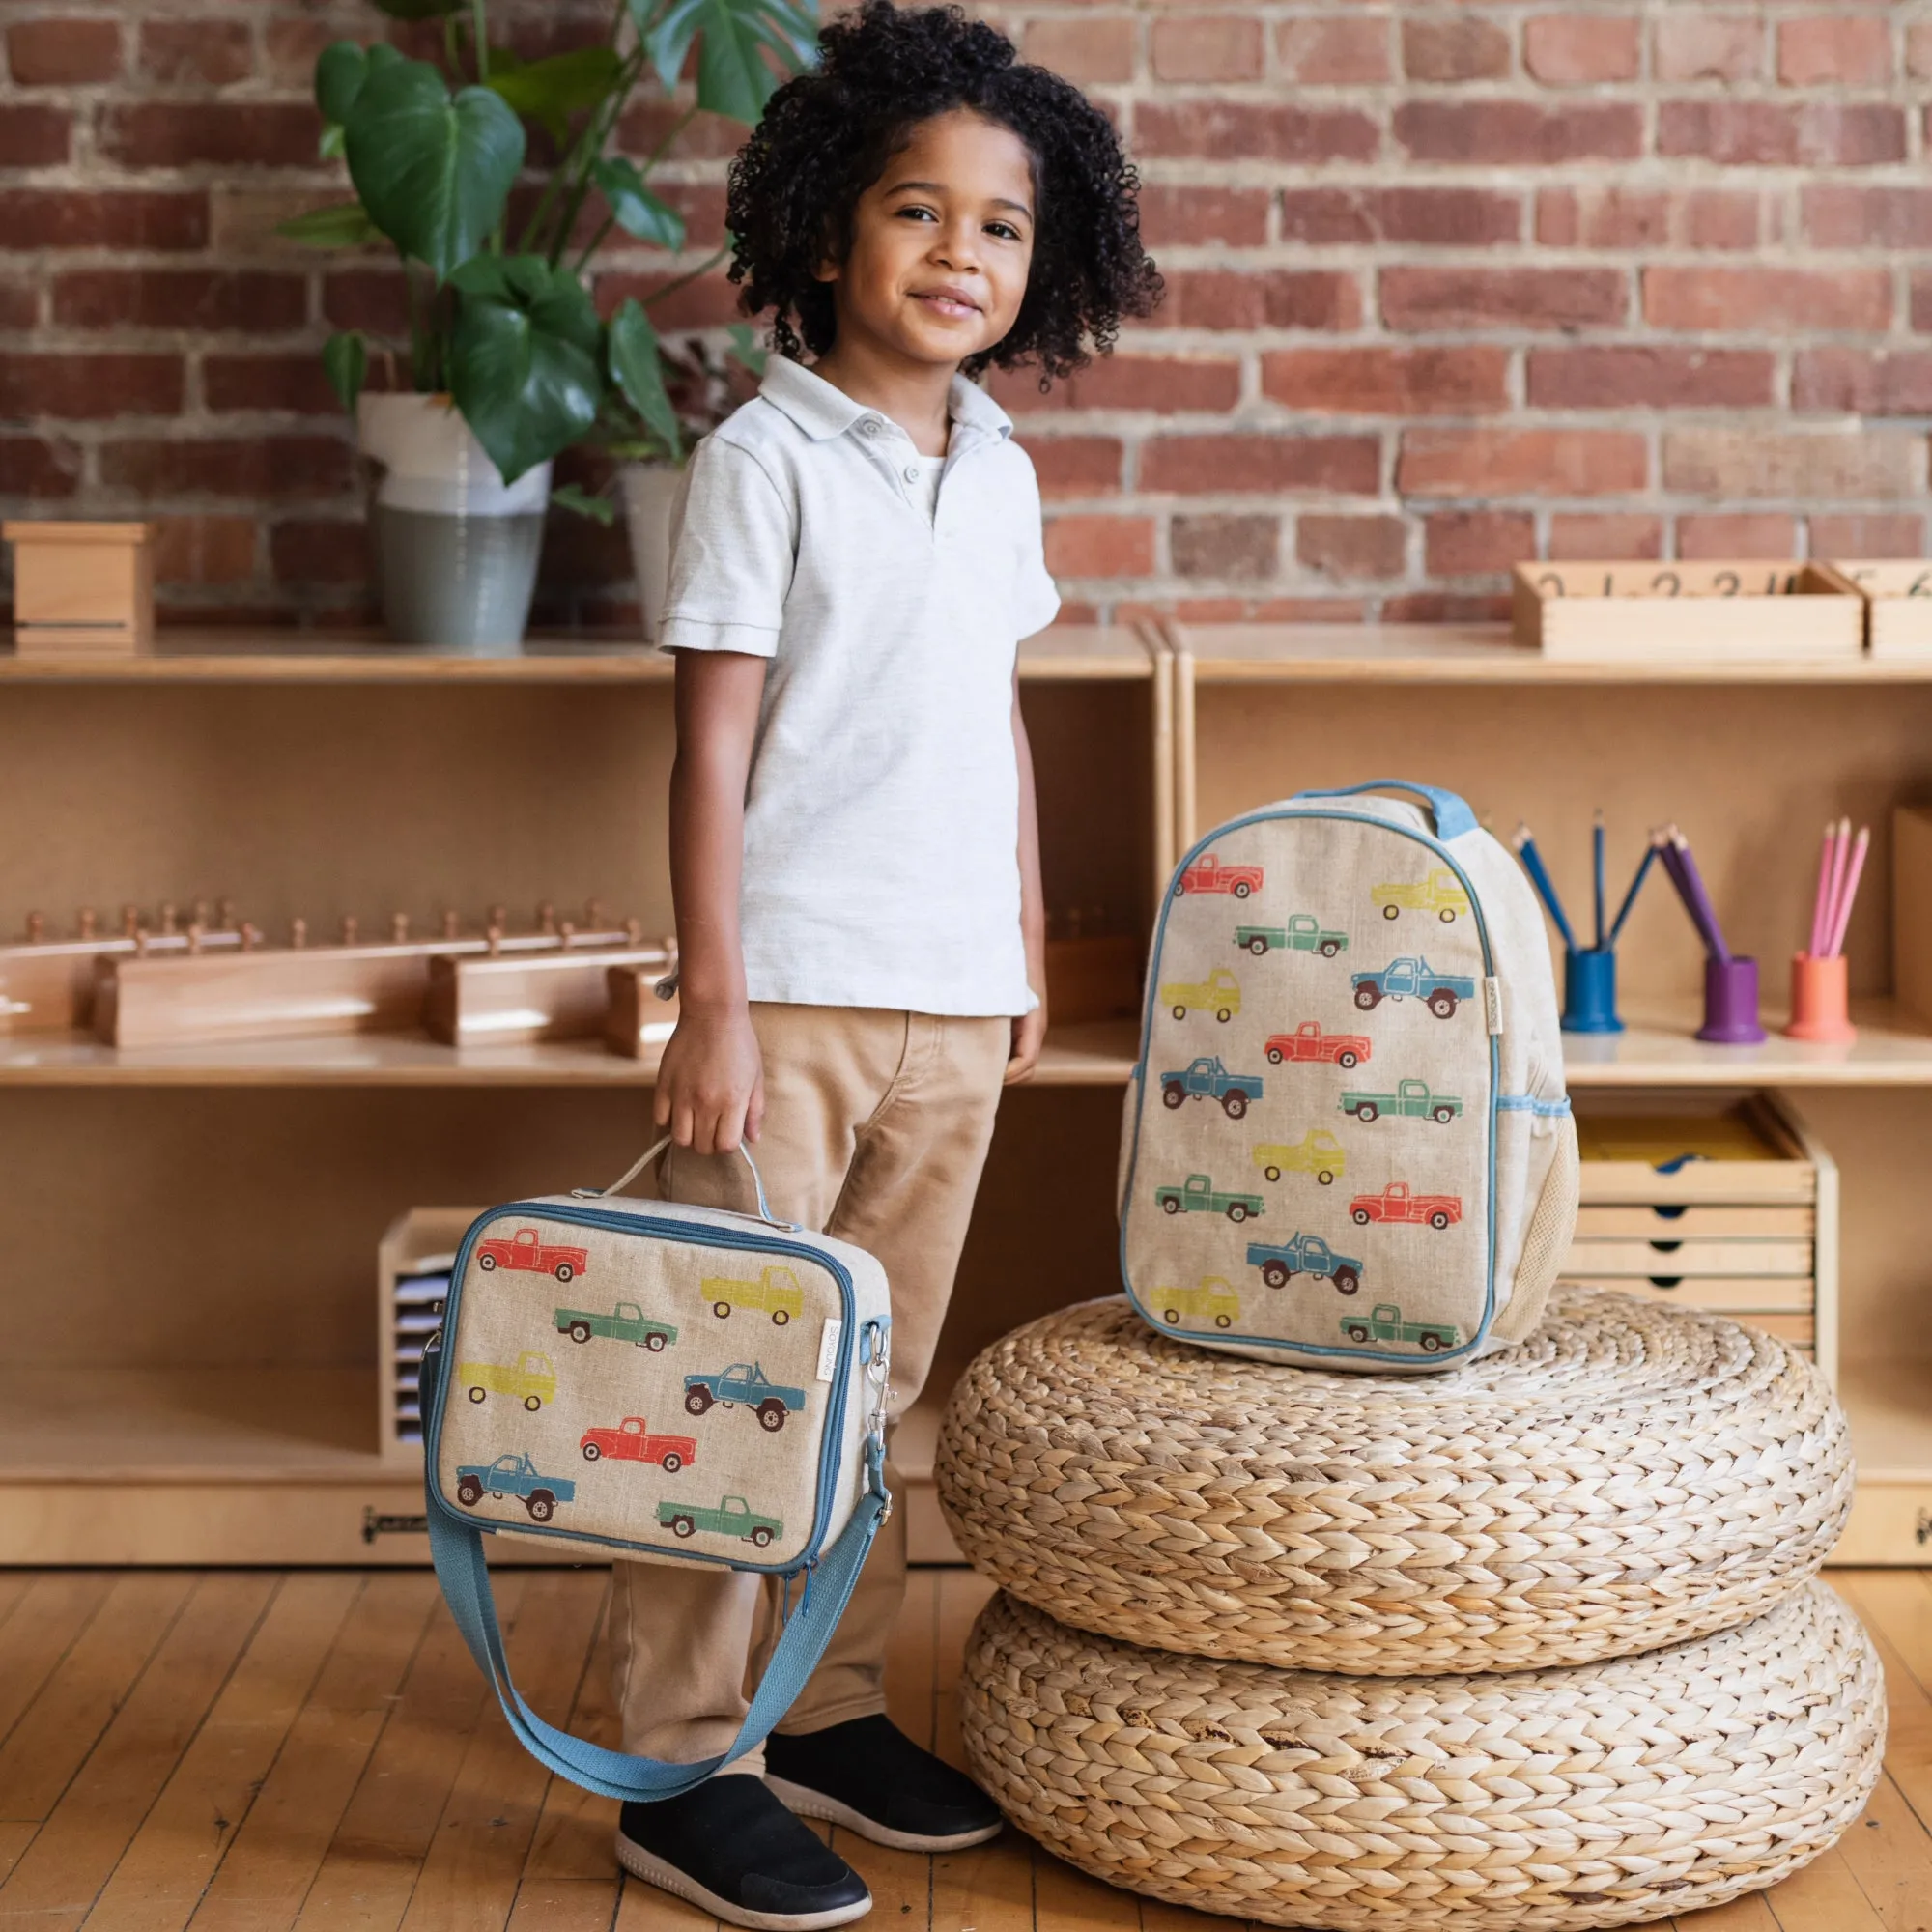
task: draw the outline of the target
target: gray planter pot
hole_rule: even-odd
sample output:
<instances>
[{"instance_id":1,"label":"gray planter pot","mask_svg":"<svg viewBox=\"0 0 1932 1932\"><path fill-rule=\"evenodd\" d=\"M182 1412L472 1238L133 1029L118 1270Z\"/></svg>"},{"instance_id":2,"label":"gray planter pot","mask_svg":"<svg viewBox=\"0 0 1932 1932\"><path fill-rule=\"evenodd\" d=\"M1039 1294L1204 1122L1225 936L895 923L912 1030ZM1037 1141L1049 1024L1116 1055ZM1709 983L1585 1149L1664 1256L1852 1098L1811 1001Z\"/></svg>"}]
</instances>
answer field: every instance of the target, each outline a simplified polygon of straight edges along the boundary
<instances>
[{"instance_id":1,"label":"gray planter pot","mask_svg":"<svg viewBox=\"0 0 1932 1932\"><path fill-rule=\"evenodd\" d=\"M383 468L369 514L376 580L384 622L396 641L481 652L515 652L525 634L536 575L551 482L551 464L541 464L509 486L445 396L364 393L358 400L357 420L361 448Z\"/></svg>"}]
</instances>

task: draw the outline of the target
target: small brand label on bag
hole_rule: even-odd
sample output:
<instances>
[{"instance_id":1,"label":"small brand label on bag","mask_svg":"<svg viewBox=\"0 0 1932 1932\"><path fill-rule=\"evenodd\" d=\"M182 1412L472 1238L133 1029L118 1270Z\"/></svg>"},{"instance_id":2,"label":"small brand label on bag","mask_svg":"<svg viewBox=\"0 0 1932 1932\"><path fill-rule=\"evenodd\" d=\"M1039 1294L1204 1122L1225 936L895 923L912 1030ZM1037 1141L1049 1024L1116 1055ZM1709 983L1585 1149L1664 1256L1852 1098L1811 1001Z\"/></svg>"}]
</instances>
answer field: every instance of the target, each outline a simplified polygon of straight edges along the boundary
<instances>
[{"instance_id":1,"label":"small brand label on bag","mask_svg":"<svg viewBox=\"0 0 1932 1932\"><path fill-rule=\"evenodd\" d=\"M842 1319L828 1317L822 1328L817 1359L816 1379L821 1382L832 1382L838 1371L842 1334Z\"/></svg>"},{"instance_id":2,"label":"small brand label on bag","mask_svg":"<svg viewBox=\"0 0 1932 1932\"><path fill-rule=\"evenodd\" d=\"M1502 998L1499 979L1489 977L1483 980L1483 992L1487 1030L1490 1035L1500 1035L1503 1030Z\"/></svg>"}]
</instances>

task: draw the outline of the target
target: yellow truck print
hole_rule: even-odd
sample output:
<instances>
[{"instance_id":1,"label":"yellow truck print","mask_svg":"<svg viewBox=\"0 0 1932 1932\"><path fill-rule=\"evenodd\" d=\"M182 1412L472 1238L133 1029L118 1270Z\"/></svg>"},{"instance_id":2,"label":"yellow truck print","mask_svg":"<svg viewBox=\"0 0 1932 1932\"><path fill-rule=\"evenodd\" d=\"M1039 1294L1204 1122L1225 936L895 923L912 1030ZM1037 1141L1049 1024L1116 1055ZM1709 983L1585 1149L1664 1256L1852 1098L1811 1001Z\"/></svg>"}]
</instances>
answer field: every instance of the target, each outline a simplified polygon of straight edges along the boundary
<instances>
[{"instance_id":1,"label":"yellow truck print","mask_svg":"<svg viewBox=\"0 0 1932 1932\"><path fill-rule=\"evenodd\" d=\"M1150 1310L1170 1325L1179 1325L1183 1319L1210 1322L1225 1331L1240 1320L1241 1306L1237 1293L1223 1278L1208 1277L1192 1288L1157 1287L1150 1298Z\"/></svg>"},{"instance_id":2,"label":"yellow truck print","mask_svg":"<svg viewBox=\"0 0 1932 1932\"><path fill-rule=\"evenodd\" d=\"M1445 923L1470 912L1469 900L1455 873L1447 867L1436 867L1422 881L1379 884L1372 889L1372 898L1387 920L1396 920L1404 910L1434 912Z\"/></svg>"},{"instance_id":3,"label":"yellow truck print","mask_svg":"<svg viewBox=\"0 0 1932 1932\"><path fill-rule=\"evenodd\" d=\"M1176 982L1160 986L1160 1001L1168 1007L1176 1019L1183 1019L1190 1010L1210 1010L1218 1021L1226 1023L1241 1011L1240 988L1236 977L1226 967L1217 967L1206 981L1197 983Z\"/></svg>"},{"instance_id":4,"label":"yellow truck print","mask_svg":"<svg viewBox=\"0 0 1932 1932\"><path fill-rule=\"evenodd\" d=\"M555 1398L556 1378L551 1358L541 1352L524 1350L513 1365L470 1362L459 1364L458 1378L472 1403L482 1403L490 1393L507 1394L523 1402L525 1408L533 1412Z\"/></svg>"},{"instance_id":5,"label":"yellow truck print","mask_svg":"<svg viewBox=\"0 0 1932 1932\"><path fill-rule=\"evenodd\" d=\"M1290 1144L1261 1144L1254 1147L1252 1156L1254 1165L1261 1167L1267 1180L1276 1182L1287 1173L1311 1174L1323 1187L1330 1184L1347 1170L1347 1152L1333 1134L1323 1129L1312 1129L1301 1141Z\"/></svg>"},{"instance_id":6,"label":"yellow truck print","mask_svg":"<svg viewBox=\"0 0 1932 1932\"><path fill-rule=\"evenodd\" d=\"M787 1266L767 1266L756 1281L708 1277L701 1282L701 1292L717 1319L727 1319L735 1309L768 1313L774 1324L784 1325L803 1313L804 1294L795 1273Z\"/></svg>"}]
</instances>

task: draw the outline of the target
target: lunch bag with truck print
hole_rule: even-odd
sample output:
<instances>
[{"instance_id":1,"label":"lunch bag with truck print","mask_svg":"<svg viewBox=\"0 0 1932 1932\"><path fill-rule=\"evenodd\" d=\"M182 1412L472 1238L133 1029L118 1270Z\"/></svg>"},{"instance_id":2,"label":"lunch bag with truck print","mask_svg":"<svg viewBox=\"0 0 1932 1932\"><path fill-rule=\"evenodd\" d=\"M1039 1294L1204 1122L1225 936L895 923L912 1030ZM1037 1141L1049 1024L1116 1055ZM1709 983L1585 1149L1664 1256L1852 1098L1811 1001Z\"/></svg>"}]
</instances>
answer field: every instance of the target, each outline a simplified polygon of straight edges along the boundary
<instances>
[{"instance_id":1,"label":"lunch bag with truck print","mask_svg":"<svg viewBox=\"0 0 1932 1932\"><path fill-rule=\"evenodd\" d=\"M1454 794L1384 779L1340 791L1303 793L1224 823L1184 856L1162 906L1153 939L1139 1058L1127 1094L1122 1155L1122 1265L1128 1295L1152 1325L1205 1347L1307 1366L1422 1371L1471 1358L1521 1338L1535 1326L1573 1234L1578 1194L1577 1140L1564 1087L1556 996L1540 909L1517 864ZM1416 794L1427 808L1370 794L1386 789Z\"/></svg>"},{"instance_id":2,"label":"lunch bag with truck print","mask_svg":"<svg viewBox=\"0 0 1932 1932\"><path fill-rule=\"evenodd\" d=\"M663 1140L611 1188L516 1202L485 1212L469 1229L455 1257L441 1332L423 1357L422 1381L428 1531L438 1577L463 1634L522 1743L553 1771L606 1797L650 1801L685 1791L761 1742L803 1688L837 1625L889 1502L882 1475L890 1325L887 1279L877 1261L852 1245L774 1218L748 1151L755 1214L616 1196L669 1145ZM576 1739L536 1718L513 1687L492 1601L483 1539L505 1534L536 1538L582 1558L706 1565L772 1574L787 1579L787 1620L736 1742L721 1756L685 1766L627 1755Z\"/></svg>"}]
</instances>

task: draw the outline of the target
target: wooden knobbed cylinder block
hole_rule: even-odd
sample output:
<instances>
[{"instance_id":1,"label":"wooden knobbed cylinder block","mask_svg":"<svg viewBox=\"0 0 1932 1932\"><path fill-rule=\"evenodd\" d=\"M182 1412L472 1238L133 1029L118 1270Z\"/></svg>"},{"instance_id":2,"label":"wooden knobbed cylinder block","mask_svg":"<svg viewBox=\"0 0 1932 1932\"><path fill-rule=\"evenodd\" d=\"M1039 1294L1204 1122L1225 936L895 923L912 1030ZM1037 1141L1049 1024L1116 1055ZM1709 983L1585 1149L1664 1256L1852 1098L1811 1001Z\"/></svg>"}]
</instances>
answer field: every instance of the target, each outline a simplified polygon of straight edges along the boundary
<instances>
[{"instance_id":1,"label":"wooden knobbed cylinder block","mask_svg":"<svg viewBox=\"0 0 1932 1932\"><path fill-rule=\"evenodd\" d=\"M0 534L14 546L14 634L16 649L23 655L144 652L152 648L154 621L152 529L146 523L9 522L0 526Z\"/></svg>"},{"instance_id":2,"label":"wooden knobbed cylinder block","mask_svg":"<svg viewBox=\"0 0 1932 1932\"><path fill-rule=\"evenodd\" d=\"M594 1037L605 1030L608 1000L607 976L625 971L663 974L670 960L664 946L615 950L569 945L550 951L506 952L481 956L443 955L433 961L424 1021L432 1037L451 1045L514 1044L545 1039Z\"/></svg>"},{"instance_id":3,"label":"wooden knobbed cylinder block","mask_svg":"<svg viewBox=\"0 0 1932 1932\"><path fill-rule=\"evenodd\" d=\"M608 969L605 1041L610 1052L643 1060L659 1054L675 1030L678 1016L677 998L660 999L653 989L667 969L614 964Z\"/></svg>"}]
</instances>

